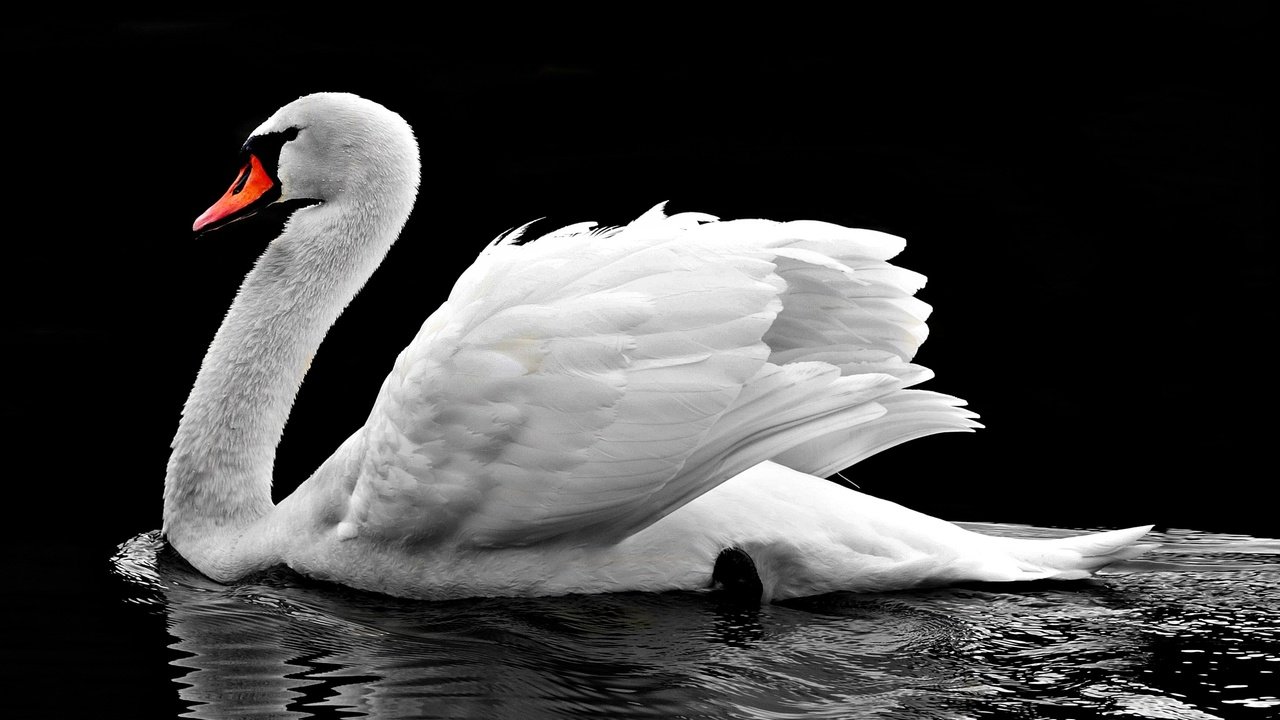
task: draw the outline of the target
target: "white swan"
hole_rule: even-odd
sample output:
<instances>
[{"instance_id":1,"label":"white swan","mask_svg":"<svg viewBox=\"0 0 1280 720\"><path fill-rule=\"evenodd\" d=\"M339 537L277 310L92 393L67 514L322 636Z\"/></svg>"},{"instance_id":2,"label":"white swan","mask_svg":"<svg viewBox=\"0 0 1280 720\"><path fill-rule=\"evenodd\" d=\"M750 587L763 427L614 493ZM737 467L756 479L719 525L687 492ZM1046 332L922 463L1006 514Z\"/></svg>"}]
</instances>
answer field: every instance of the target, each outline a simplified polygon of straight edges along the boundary
<instances>
[{"instance_id":1,"label":"white swan","mask_svg":"<svg viewBox=\"0 0 1280 720\"><path fill-rule=\"evenodd\" d=\"M1017 540L981 535L818 478L913 437L978 427L955 397L906 388L931 376L909 360L925 337L928 306L913 297L925 278L886 262L904 247L899 237L818 222L718 221L701 213L665 216L660 206L620 229L572 226L519 246L514 231L487 246L394 364L364 425L278 507L270 499L274 453L309 362L333 322L377 267L409 216L419 181L418 149L411 128L399 115L354 95L325 93L301 97L273 114L246 141L244 170L226 194L194 223L197 231L211 230L278 200L315 201L295 212L250 272L210 346L183 412L165 477L164 534L199 571L224 582L276 564L359 588L419 598L705 589L720 558L719 580L751 586L766 600L841 590L886 590L951 582L1083 577L1109 562L1139 553L1147 526L1058 540Z\"/></svg>"}]
</instances>

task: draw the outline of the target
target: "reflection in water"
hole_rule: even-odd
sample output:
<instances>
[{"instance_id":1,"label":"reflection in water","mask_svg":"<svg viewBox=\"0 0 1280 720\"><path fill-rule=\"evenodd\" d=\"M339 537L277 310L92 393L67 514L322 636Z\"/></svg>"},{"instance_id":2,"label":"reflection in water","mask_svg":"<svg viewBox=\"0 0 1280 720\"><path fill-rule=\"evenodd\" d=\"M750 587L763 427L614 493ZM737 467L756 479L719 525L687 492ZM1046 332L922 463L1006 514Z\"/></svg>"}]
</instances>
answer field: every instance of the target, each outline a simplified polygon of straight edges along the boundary
<instances>
[{"instance_id":1,"label":"reflection in water","mask_svg":"<svg viewBox=\"0 0 1280 720\"><path fill-rule=\"evenodd\" d=\"M1057 718L1109 715L1144 718L1265 717L1280 710L1276 672L1280 669L1280 541L1173 531L1150 560L1131 562L1122 573L1083 583L968 587L874 596L843 594L757 608L723 605L707 594L637 594L428 603L404 601L313 582L281 570L232 586L217 585L196 573L151 532L123 545L114 561L132 600L165 613L181 673L178 692L192 718L370 717L383 718L468 717L856 717L949 718L1000 715ZM1058 531L1009 526L969 526L997 534L1064 534Z\"/></svg>"}]
</instances>

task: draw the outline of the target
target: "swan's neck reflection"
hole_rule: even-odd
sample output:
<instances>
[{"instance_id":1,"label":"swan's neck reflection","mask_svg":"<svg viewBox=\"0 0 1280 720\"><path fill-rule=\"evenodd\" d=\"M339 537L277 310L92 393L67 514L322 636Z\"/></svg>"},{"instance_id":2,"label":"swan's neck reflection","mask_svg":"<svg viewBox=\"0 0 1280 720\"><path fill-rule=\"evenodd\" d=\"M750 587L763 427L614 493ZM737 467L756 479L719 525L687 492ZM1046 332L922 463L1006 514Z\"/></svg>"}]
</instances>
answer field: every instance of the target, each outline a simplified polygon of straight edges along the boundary
<instances>
[{"instance_id":1,"label":"swan's neck reflection","mask_svg":"<svg viewBox=\"0 0 1280 720\"><path fill-rule=\"evenodd\" d=\"M745 649L764 636L758 609L722 604L702 595L615 595L537 599L503 599L440 603L406 601L315 583L282 571L228 588L203 578L157 538L152 538L156 600L167 616L172 649L182 654L171 663L185 671L177 680L179 695L193 718L310 717L321 709L358 717L416 717L424 715L474 715L479 707L486 717L529 717L540 712L551 715L593 708L611 715L671 715L706 706L713 691L690 671L727 648Z\"/></svg>"}]
</instances>

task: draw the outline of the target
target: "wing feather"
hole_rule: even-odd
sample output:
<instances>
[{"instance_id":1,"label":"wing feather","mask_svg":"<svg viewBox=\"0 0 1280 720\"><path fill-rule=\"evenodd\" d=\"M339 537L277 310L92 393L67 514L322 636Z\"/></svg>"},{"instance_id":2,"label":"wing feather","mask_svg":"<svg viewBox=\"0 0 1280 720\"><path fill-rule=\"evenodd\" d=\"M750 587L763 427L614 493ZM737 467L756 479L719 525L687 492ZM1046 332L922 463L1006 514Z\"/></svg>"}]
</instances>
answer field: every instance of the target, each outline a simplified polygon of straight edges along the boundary
<instances>
[{"instance_id":1,"label":"wing feather","mask_svg":"<svg viewBox=\"0 0 1280 720\"><path fill-rule=\"evenodd\" d=\"M872 450L910 432L912 418L950 427L956 413L901 388L928 378L928 371L910 362L925 335L929 307L913 297L925 279L887 263L904 245L899 237L816 222L732 221L690 212L668 217L659 206L625 227L597 229L591 223L571 226L518 246L519 228L489 245L397 360L351 453L361 453L342 519L364 534L404 543L447 538L476 546L520 545L558 538L607 543L645 526L740 471L775 456L816 467ZM843 454L838 448L863 427L877 428L876 439Z\"/></svg>"}]
</instances>

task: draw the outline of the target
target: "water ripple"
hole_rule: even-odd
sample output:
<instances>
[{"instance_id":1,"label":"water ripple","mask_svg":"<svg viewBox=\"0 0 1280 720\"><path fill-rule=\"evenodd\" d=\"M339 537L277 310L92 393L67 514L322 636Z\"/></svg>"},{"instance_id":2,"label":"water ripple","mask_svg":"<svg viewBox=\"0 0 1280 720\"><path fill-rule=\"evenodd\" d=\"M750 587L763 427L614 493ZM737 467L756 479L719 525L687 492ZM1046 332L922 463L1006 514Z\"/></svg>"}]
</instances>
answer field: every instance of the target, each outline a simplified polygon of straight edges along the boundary
<instances>
[{"instance_id":1,"label":"water ripple","mask_svg":"<svg viewBox=\"0 0 1280 720\"><path fill-rule=\"evenodd\" d=\"M122 545L113 561L129 602L164 617L171 637L170 663L179 676L175 690L193 718L371 717L384 718L519 717L823 718L827 717L954 718L1005 716L1064 718L1106 715L1187 720L1280 715L1275 672L1280 669L1280 541L1175 530L1159 535L1162 546L1150 556L1092 581L1001 586L980 585L874 596L839 594L756 608L724 605L702 593L638 594L421 603L364 593L274 570L230 587L214 583L193 570L152 531ZM982 532L1023 536L1066 534L1065 530L998 525L969 525Z\"/></svg>"}]
</instances>

